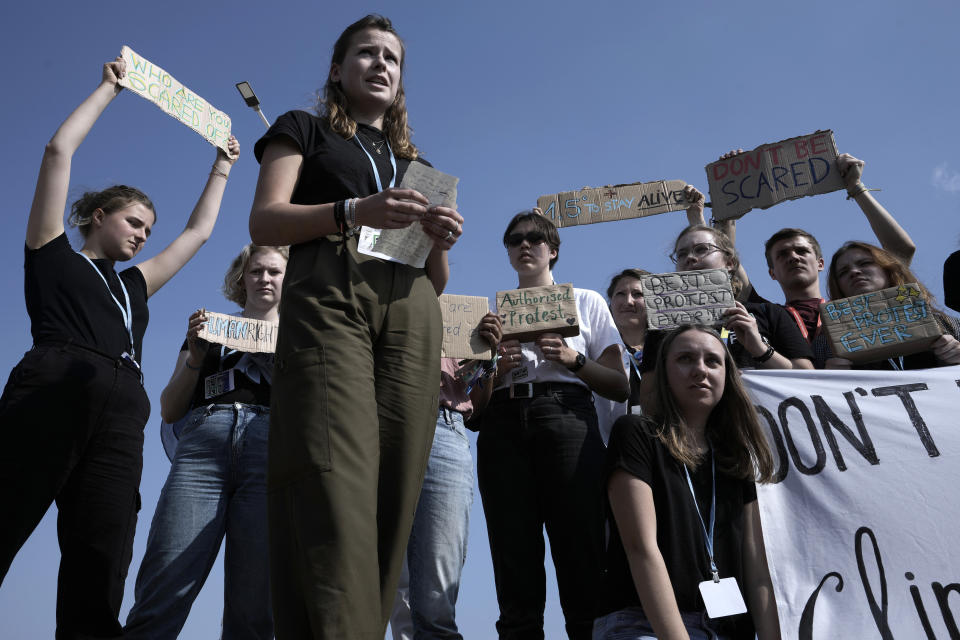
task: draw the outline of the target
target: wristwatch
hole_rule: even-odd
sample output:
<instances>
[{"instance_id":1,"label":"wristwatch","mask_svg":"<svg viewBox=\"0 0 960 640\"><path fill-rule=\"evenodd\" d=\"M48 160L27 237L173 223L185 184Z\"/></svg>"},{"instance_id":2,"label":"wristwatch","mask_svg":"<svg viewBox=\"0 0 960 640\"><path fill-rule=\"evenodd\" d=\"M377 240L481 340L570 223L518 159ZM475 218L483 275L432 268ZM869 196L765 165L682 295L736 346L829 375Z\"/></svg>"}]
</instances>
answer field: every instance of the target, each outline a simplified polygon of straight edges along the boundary
<instances>
[{"instance_id":1,"label":"wristwatch","mask_svg":"<svg viewBox=\"0 0 960 640\"><path fill-rule=\"evenodd\" d=\"M568 367L569 371L574 372L578 371L585 365L587 360L585 355L581 352L578 352L576 357L575 362L572 366Z\"/></svg>"},{"instance_id":2,"label":"wristwatch","mask_svg":"<svg viewBox=\"0 0 960 640\"><path fill-rule=\"evenodd\" d=\"M775 352L774 346L770 345L768 340L765 336L761 336L762 342L767 346L767 350L759 356L753 357L754 362L758 364L762 364L766 362L772 358Z\"/></svg>"}]
</instances>

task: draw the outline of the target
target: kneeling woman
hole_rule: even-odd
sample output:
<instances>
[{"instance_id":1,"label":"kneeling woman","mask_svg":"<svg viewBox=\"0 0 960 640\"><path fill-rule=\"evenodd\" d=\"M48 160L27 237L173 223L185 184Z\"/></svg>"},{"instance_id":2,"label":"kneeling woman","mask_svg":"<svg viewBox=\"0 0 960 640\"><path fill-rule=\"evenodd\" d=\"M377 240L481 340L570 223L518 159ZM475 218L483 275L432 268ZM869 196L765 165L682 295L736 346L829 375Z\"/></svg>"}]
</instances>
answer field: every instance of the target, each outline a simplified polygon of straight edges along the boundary
<instances>
[{"instance_id":1,"label":"kneeling woman","mask_svg":"<svg viewBox=\"0 0 960 640\"><path fill-rule=\"evenodd\" d=\"M125 638L176 638L217 556L222 540L226 534L223 638L273 638L273 628L269 592L266 497L267 442L270 411L270 384L273 366L273 354L241 352L197 338L207 317L202 310L190 316L188 332L173 374L161 397L161 414L171 424L186 416L169 473L152 521L146 552L137 578L134 605L128 617ZM242 307L242 317L276 323L288 248L249 245L234 259L225 277L224 296Z\"/></svg>"},{"instance_id":2,"label":"kneeling woman","mask_svg":"<svg viewBox=\"0 0 960 640\"><path fill-rule=\"evenodd\" d=\"M478 441L478 478L487 525L500 612L497 628L501 638L542 638L545 588L543 527L547 529L556 570L561 605L569 638L589 638L595 611L601 546L600 477L604 453L591 391L620 402L627 398L628 386L620 358L620 339L610 313L602 297L594 291L574 289L581 334L565 339L554 333L542 334L536 341L522 344L513 339L501 343L495 390L482 419ZM553 283L551 269L557 260L560 241L556 228L548 219L532 211L516 215L508 225L503 240L521 287L545 286Z\"/></svg>"},{"instance_id":3,"label":"kneeling woman","mask_svg":"<svg viewBox=\"0 0 960 640\"><path fill-rule=\"evenodd\" d=\"M652 416L626 416L615 422L609 444L605 474L610 516L602 612L595 624L593 639L710 638L714 632L725 638L754 638L754 627L760 639L779 638L776 605L766 561L754 481L770 481L774 463L751 402L739 380L735 364L720 338L713 330L700 326L684 326L668 334L658 353L655 412ZM716 571L721 579L735 578L750 614L708 620L698 584L711 581Z\"/></svg>"}]
</instances>

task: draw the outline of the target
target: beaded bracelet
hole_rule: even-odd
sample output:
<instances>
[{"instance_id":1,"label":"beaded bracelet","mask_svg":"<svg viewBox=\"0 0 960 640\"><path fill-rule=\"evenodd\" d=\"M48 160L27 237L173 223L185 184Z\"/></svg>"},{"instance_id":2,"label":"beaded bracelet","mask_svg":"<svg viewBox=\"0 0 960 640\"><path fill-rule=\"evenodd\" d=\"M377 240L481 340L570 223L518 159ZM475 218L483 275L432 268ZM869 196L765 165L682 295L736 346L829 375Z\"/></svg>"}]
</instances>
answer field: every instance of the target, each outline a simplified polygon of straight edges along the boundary
<instances>
[{"instance_id":1,"label":"beaded bracelet","mask_svg":"<svg viewBox=\"0 0 960 640\"><path fill-rule=\"evenodd\" d=\"M228 179L228 174L219 169L215 166L213 166L210 173L211 176L218 175L216 176L221 176L225 179Z\"/></svg>"},{"instance_id":2,"label":"beaded bracelet","mask_svg":"<svg viewBox=\"0 0 960 640\"><path fill-rule=\"evenodd\" d=\"M861 182L859 182L854 186L855 190L858 186L860 188L855 192L848 190L847 200L853 199L861 194L865 192L878 191L882 191L879 189L869 188Z\"/></svg>"}]
</instances>

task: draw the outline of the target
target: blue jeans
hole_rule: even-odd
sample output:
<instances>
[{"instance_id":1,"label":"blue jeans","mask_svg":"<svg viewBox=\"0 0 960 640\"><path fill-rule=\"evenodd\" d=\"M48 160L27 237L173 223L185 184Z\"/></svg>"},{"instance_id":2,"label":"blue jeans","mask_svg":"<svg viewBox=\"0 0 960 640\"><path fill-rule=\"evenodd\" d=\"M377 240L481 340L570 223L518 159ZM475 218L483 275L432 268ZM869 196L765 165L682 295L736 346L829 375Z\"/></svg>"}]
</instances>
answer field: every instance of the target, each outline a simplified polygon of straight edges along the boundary
<instances>
[{"instance_id":1,"label":"blue jeans","mask_svg":"<svg viewBox=\"0 0 960 640\"><path fill-rule=\"evenodd\" d=\"M407 564L409 571L409 608L416 639L462 639L455 621L455 607L458 595L462 568L465 562L470 513L473 497L473 463L462 414L441 406L438 413L437 425L407 550ZM397 631L404 627L403 595L399 593L390 625Z\"/></svg>"},{"instance_id":2,"label":"blue jeans","mask_svg":"<svg viewBox=\"0 0 960 640\"><path fill-rule=\"evenodd\" d=\"M593 631L593 640L656 640L656 636L651 624L640 607L628 607L600 617L595 620ZM683 622L691 640L722 640L725 636L718 635L709 628L705 613L691 612L681 614Z\"/></svg>"},{"instance_id":3,"label":"blue jeans","mask_svg":"<svg viewBox=\"0 0 960 640\"><path fill-rule=\"evenodd\" d=\"M266 498L266 473L269 408L236 403L195 408L183 429L172 464L152 521L145 554L135 585L135 603L128 616L125 638L176 638L215 560L226 533L223 638L272 639L273 629L269 588Z\"/></svg>"}]
</instances>

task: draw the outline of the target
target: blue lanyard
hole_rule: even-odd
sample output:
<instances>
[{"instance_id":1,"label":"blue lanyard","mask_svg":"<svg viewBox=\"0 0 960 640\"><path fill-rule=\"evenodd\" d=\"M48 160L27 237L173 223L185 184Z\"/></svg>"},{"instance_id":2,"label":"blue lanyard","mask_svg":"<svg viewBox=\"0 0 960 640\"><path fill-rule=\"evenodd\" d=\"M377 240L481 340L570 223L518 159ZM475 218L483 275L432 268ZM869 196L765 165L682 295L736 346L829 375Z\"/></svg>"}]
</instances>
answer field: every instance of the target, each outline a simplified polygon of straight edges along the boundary
<instances>
[{"instance_id":1,"label":"blue lanyard","mask_svg":"<svg viewBox=\"0 0 960 640\"><path fill-rule=\"evenodd\" d=\"M135 360L135 354L134 341L132 329L132 314L129 296L126 288L121 278L117 278L124 296L125 304L125 308L115 296L109 286L109 284L103 274L96 266L90 258L81 252L76 252L88 262L104 283L110 296L116 304L122 315L125 327L127 331L130 343L130 348L128 353L123 355L129 355L129 360L139 367Z\"/></svg>"},{"instance_id":2,"label":"blue lanyard","mask_svg":"<svg viewBox=\"0 0 960 640\"><path fill-rule=\"evenodd\" d=\"M372 156L367 150L356 133L354 138L367 156L372 168L377 188L378 193L383 191L381 180L376 164ZM391 188L395 186L397 170L395 158L388 140L385 139L387 149L388 149L391 165L393 172L390 182L387 188Z\"/></svg>"},{"instance_id":3,"label":"blue lanyard","mask_svg":"<svg viewBox=\"0 0 960 640\"><path fill-rule=\"evenodd\" d=\"M625 356L629 361L630 365L636 374L638 379L642 379L641 371L639 367L642 360L642 349L632 353L627 349L625 347Z\"/></svg>"},{"instance_id":4,"label":"blue lanyard","mask_svg":"<svg viewBox=\"0 0 960 640\"><path fill-rule=\"evenodd\" d=\"M708 531L701 514L688 468L684 465L688 485L698 517L699 517L705 537L705 541L710 561L711 570L714 582L719 582L718 570L714 561L713 545L716 508L716 491L715 462L712 447L711 449L712 494L710 517L709 531Z\"/></svg>"},{"instance_id":5,"label":"blue lanyard","mask_svg":"<svg viewBox=\"0 0 960 640\"><path fill-rule=\"evenodd\" d=\"M903 371L904 369L904 356L899 356L897 361L892 358L888 358L888 362L890 363L894 370ZM899 366L897 365L899 361Z\"/></svg>"}]
</instances>

